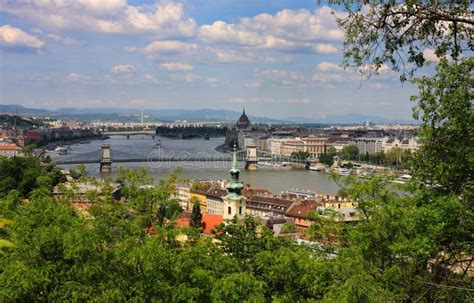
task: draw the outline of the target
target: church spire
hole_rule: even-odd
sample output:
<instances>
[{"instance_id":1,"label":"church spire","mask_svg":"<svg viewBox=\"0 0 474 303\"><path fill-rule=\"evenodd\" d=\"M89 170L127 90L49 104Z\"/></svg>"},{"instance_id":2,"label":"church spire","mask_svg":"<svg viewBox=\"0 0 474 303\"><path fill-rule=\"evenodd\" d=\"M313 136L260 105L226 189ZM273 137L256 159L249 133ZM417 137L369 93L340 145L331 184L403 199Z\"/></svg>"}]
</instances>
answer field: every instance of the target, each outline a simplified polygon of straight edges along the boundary
<instances>
[{"instance_id":1,"label":"church spire","mask_svg":"<svg viewBox=\"0 0 474 303\"><path fill-rule=\"evenodd\" d=\"M233 151L233 157L232 161L231 172L234 171L239 171L237 163L237 151L236 153L237 148L235 143L234 142Z\"/></svg>"},{"instance_id":2,"label":"church spire","mask_svg":"<svg viewBox=\"0 0 474 303\"><path fill-rule=\"evenodd\" d=\"M245 216L246 210L246 198L240 194L244 186L239 180L239 176L240 170L238 169L237 154L237 148L235 144L234 144L232 160L232 165L230 171L230 175L231 177L227 186L228 194L224 197L223 202L223 211L224 209L223 218L225 222L237 216L240 221Z\"/></svg>"},{"instance_id":3,"label":"church spire","mask_svg":"<svg viewBox=\"0 0 474 303\"><path fill-rule=\"evenodd\" d=\"M240 193L243 188L243 184L239 182L239 177L240 171L238 167L237 156L237 148L235 144L234 145L233 152L232 165L230 171L230 181L227 187L229 193L233 193L239 195L240 197Z\"/></svg>"}]
</instances>

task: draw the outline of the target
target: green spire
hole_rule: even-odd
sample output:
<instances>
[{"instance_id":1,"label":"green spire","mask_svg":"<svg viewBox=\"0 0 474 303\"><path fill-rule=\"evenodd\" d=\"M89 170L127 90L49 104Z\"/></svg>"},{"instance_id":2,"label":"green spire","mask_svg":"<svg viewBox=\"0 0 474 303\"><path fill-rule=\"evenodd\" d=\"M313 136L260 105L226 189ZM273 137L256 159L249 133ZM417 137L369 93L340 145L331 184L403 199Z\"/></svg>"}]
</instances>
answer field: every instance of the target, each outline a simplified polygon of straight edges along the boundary
<instances>
[{"instance_id":1,"label":"green spire","mask_svg":"<svg viewBox=\"0 0 474 303\"><path fill-rule=\"evenodd\" d=\"M233 158L232 162L231 171L238 171L237 156L237 151L236 153L237 147L236 149L236 145L234 142L233 153Z\"/></svg>"},{"instance_id":2,"label":"green spire","mask_svg":"<svg viewBox=\"0 0 474 303\"><path fill-rule=\"evenodd\" d=\"M239 178L240 170L238 169L237 156L237 148L235 144L234 143L232 166L229 172L231 177L230 181L227 187L229 194L233 197L240 197L240 193L243 188L243 184L239 182Z\"/></svg>"}]
</instances>

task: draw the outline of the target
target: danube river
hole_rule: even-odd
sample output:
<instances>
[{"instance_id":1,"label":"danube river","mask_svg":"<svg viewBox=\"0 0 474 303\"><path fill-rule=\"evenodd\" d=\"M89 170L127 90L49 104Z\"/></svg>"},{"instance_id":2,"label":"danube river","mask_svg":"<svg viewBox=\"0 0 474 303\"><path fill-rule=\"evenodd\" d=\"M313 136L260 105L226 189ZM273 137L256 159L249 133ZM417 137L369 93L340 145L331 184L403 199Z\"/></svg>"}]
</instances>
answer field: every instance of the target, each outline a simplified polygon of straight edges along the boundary
<instances>
[{"instance_id":1,"label":"danube river","mask_svg":"<svg viewBox=\"0 0 474 303\"><path fill-rule=\"evenodd\" d=\"M97 159L100 152L101 145L105 143L110 144L112 158L119 159L137 158L144 159L152 159L158 156L186 158L210 158L223 157L223 154L215 151L216 147L224 143L224 138L212 138L208 140L200 139L184 140L170 139L161 137L153 140L148 136L133 136L128 139L121 136L114 136L104 141L94 140L86 143L71 145L67 155L59 155L48 151L53 160L82 160ZM241 182L250 184L254 187L265 188L275 193L291 189L307 189L320 193L335 194L339 187L324 173L305 170L285 168L260 168L255 171L245 171L243 162L238 162L241 169ZM155 162L151 160L147 162L128 162L112 163L113 171L117 172L117 167L122 166L130 168L146 167L151 175L159 179L165 177L167 173L179 167L183 169L182 176L192 180L220 180L229 178L229 170L231 163L227 161L175 162ZM92 175L99 176L99 163L86 164L88 172ZM66 168L74 168L74 165L59 165ZM161 146L156 146L157 142L161 142Z\"/></svg>"}]
</instances>

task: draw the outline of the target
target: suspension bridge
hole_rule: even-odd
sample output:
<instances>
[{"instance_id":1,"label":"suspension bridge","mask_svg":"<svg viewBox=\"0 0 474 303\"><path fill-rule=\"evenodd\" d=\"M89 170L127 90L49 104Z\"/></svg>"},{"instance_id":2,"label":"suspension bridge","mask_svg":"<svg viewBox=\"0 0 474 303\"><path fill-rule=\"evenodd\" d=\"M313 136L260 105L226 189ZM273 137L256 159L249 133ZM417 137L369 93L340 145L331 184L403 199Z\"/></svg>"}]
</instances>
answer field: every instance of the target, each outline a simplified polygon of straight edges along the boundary
<instances>
[{"instance_id":1,"label":"suspension bridge","mask_svg":"<svg viewBox=\"0 0 474 303\"><path fill-rule=\"evenodd\" d=\"M199 162L203 163L208 162L232 162L232 154L220 153L210 153L200 152L196 153L182 152L177 153L171 152L165 153L160 150L153 150L146 154L140 154L135 151L134 153L121 150L112 150L108 144L104 144L101 149L94 150L87 153L74 154L73 153L53 159L56 164L63 165L100 163L102 168L106 171L111 168L112 163L152 162ZM252 170L257 168L256 165L258 161L281 161L295 163L306 164L306 160L304 160L288 157L271 157L269 153L265 152L259 151L254 147L236 151L238 161L245 161L245 168Z\"/></svg>"}]
</instances>

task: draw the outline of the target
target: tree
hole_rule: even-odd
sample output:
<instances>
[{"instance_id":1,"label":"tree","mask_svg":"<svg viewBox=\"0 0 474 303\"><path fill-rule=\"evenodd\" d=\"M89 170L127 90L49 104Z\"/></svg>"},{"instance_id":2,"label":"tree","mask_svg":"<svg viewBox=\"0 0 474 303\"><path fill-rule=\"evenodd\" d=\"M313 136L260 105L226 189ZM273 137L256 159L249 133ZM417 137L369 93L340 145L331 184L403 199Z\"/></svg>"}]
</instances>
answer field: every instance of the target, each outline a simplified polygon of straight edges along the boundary
<instances>
[{"instance_id":1,"label":"tree","mask_svg":"<svg viewBox=\"0 0 474 303\"><path fill-rule=\"evenodd\" d=\"M202 215L201 212L200 203L198 199L196 199L192 201L193 205L192 212L190 220L190 226L199 229L201 226Z\"/></svg>"},{"instance_id":2,"label":"tree","mask_svg":"<svg viewBox=\"0 0 474 303\"><path fill-rule=\"evenodd\" d=\"M309 157L310 156L308 152L303 151L300 151L296 152L292 152L291 154L291 158L299 160L307 160Z\"/></svg>"},{"instance_id":3,"label":"tree","mask_svg":"<svg viewBox=\"0 0 474 303\"><path fill-rule=\"evenodd\" d=\"M262 226L260 229L258 224L254 218L246 216L242 224L238 224L236 216L226 225L222 224L216 228L215 237L221 241L221 245L224 252L229 254L238 260L243 270L251 268L252 260L256 253L258 252L276 247L276 242L271 231L267 228Z\"/></svg>"},{"instance_id":4,"label":"tree","mask_svg":"<svg viewBox=\"0 0 474 303\"><path fill-rule=\"evenodd\" d=\"M217 281L215 286L212 291L211 297L213 302L266 302L264 295L265 283L256 279L255 277L245 272L240 273L235 273L228 276L224 277Z\"/></svg>"},{"instance_id":5,"label":"tree","mask_svg":"<svg viewBox=\"0 0 474 303\"><path fill-rule=\"evenodd\" d=\"M418 85L419 93L411 99L414 103L414 117L421 120L420 136L424 147L414 155L413 178L408 196L399 196L392 192L384 179L374 178L366 182L355 182L347 187L350 198L357 201L363 220L347 234L348 246L340 251L338 259L343 267L339 283L344 286L339 293L329 292L326 297L338 301L348 298L367 301L419 300L432 301L469 301L472 282L467 276L468 268L472 263L474 217L472 210L472 151L473 142L472 75L473 57L460 56L464 51L473 50L473 13L468 2L457 3L424 1L375 3L349 3L342 1L346 5L347 15L341 15L338 22L346 35L344 47L344 65L354 67L369 74L385 69L389 66L399 72L402 81L410 78ZM416 78L415 71L426 65L427 53L438 58L434 75ZM398 163L402 154L397 156Z\"/></svg>"},{"instance_id":6,"label":"tree","mask_svg":"<svg viewBox=\"0 0 474 303\"><path fill-rule=\"evenodd\" d=\"M445 58L436 66L437 73L432 77L425 76L414 81L419 86L419 94L412 97L412 102L417 102L414 108L414 116L422 121L421 132L421 137L423 144L419 156L415 158L415 168L416 176L421 180L428 180L439 185L438 189L451 194L460 194L464 192L473 190L472 180L474 173L474 129L473 90L474 80L472 76L474 68L474 58L470 57L460 62L449 63Z\"/></svg>"},{"instance_id":7,"label":"tree","mask_svg":"<svg viewBox=\"0 0 474 303\"><path fill-rule=\"evenodd\" d=\"M434 55L440 58L449 57L455 60L461 59L463 52L472 51L474 46L474 22L472 9L469 1L450 2L446 1L417 1L361 2L348 0L336 1L343 5L346 12L338 15L338 23L345 34L343 66L354 67L369 76L389 66L394 70L400 72L400 79L404 80L412 77L415 70L425 65L428 59Z\"/></svg>"},{"instance_id":8,"label":"tree","mask_svg":"<svg viewBox=\"0 0 474 303\"><path fill-rule=\"evenodd\" d=\"M330 146L327 150L327 152L319 156L319 162L320 162L329 166L332 166L334 162L334 157L336 156L337 152L334 146Z\"/></svg>"},{"instance_id":9,"label":"tree","mask_svg":"<svg viewBox=\"0 0 474 303\"><path fill-rule=\"evenodd\" d=\"M348 146L344 146L341 152L341 155L342 159L347 160L357 160L359 155L359 150L357 146L355 145L346 145Z\"/></svg>"}]
</instances>

